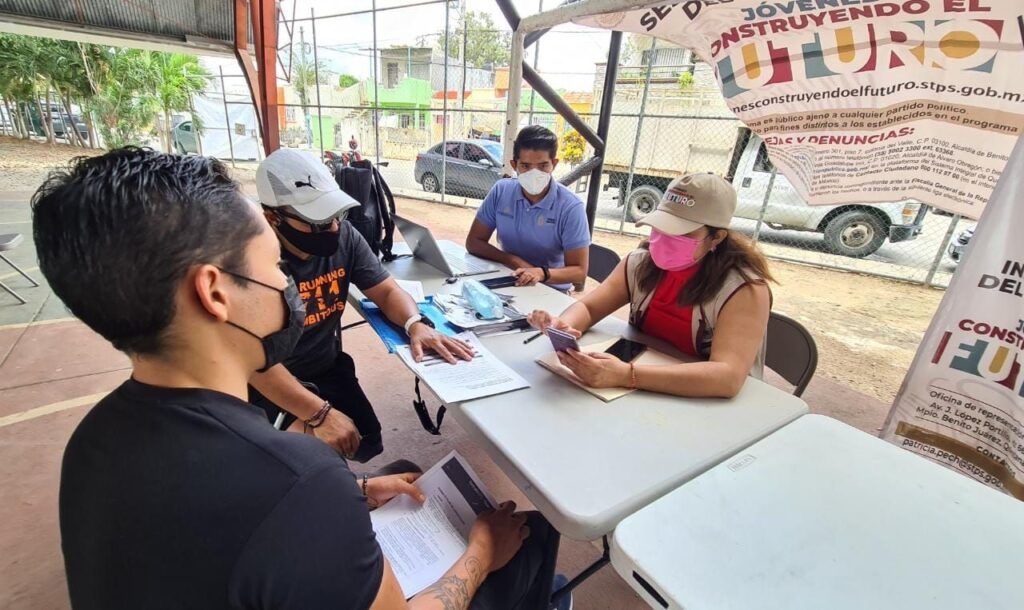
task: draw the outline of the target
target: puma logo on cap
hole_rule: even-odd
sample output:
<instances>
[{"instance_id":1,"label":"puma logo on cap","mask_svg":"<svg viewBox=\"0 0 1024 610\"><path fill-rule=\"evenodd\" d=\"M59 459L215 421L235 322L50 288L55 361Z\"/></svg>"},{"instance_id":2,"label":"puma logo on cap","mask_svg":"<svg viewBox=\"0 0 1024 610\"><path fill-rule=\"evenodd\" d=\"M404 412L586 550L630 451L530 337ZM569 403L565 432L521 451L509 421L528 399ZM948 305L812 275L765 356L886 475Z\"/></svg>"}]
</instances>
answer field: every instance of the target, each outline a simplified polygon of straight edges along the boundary
<instances>
[{"instance_id":1,"label":"puma logo on cap","mask_svg":"<svg viewBox=\"0 0 1024 610\"><path fill-rule=\"evenodd\" d=\"M319 190L312 184L311 175L307 176L307 181L304 182L297 179L294 183L296 188L303 187L307 187L312 188L315 190Z\"/></svg>"}]
</instances>

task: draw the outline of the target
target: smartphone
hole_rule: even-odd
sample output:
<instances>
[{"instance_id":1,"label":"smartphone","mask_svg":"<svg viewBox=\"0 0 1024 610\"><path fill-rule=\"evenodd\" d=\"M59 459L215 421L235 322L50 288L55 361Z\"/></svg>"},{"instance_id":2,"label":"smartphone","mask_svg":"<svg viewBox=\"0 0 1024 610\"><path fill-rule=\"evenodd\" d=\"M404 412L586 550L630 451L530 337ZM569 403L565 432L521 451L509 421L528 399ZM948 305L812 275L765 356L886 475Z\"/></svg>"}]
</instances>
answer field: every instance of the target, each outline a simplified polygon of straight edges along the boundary
<instances>
[{"instance_id":1,"label":"smartphone","mask_svg":"<svg viewBox=\"0 0 1024 610\"><path fill-rule=\"evenodd\" d=\"M480 283L489 289L493 290L494 289L515 286L517 281L517 277L509 275L511 276L505 276L481 280Z\"/></svg>"},{"instance_id":2,"label":"smartphone","mask_svg":"<svg viewBox=\"0 0 1024 610\"><path fill-rule=\"evenodd\" d=\"M625 362L631 362L643 354L648 347L641 343L623 338L621 338L606 350L605 353L612 355Z\"/></svg>"},{"instance_id":3,"label":"smartphone","mask_svg":"<svg viewBox=\"0 0 1024 610\"><path fill-rule=\"evenodd\" d=\"M550 327L545 331L553 347L556 352L564 352L570 349L581 351L579 346L574 336L565 332Z\"/></svg>"}]
</instances>

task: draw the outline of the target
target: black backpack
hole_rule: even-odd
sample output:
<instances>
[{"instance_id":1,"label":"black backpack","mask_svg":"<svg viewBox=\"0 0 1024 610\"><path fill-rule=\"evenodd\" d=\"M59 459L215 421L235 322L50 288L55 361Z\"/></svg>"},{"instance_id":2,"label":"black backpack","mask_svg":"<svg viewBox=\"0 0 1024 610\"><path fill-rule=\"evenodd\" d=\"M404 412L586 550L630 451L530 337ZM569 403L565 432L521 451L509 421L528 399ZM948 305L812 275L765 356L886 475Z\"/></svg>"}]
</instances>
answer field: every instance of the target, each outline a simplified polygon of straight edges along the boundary
<instances>
[{"instance_id":1,"label":"black backpack","mask_svg":"<svg viewBox=\"0 0 1024 610\"><path fill-rule=\"evenodd\" d=\"M395 259L392 250L395 225L393 217L396 211L393 194L377 169L369 160L358 160L346 164L340 161L331 162L330 167L340 188L360 203L361 207L352 209L346 219L364 238L373 252L387 262Z\"/></svg>"}]
</instances>

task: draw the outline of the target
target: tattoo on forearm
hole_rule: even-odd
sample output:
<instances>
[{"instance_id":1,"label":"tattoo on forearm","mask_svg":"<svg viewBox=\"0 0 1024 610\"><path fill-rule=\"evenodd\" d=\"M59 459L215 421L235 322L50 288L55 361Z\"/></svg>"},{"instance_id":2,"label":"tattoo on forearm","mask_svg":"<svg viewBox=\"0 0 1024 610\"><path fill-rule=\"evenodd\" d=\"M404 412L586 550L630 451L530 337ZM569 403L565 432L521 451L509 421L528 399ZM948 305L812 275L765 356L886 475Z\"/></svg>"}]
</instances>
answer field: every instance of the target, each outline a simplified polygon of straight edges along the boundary
<instances>
[{"instance_id":1,"label":"tattoo on forearm","mask_svg":"<svg viewBox=\"0 0 1024 610\"><path fill-rule=\"evenodd\" d=\"M475 588L480 585L486 576L486 572L481 564L480 560L474 556L470 556L465 561L465 566L471 582Z\"/></svg>"},{"instance_id":2,"label":"tattoo on forearm","mask_svg":"<svg viewBox=\"0 0 1024 610\"><path fill-rule=\"evenodd\" d=\"M425 591L425 595L429 595L440 601L445 610L464 610L468 607L471 600L470 589L475 589L483 579L484 572L477 557L470 557L464 560L464 566L468 575L468 579L464 579L456 575L447 576L442 578Z\"/></svg>"},{"instance_id":3,"label":"tattoo on forearm","mask_svg":"<svg viewBox=\"0 0 1024 610\"><path fill-rule=\"evenodd\" d=\"M432 596L440 602L445 610L465 610L468 606L470 598L467 581L454 575L442 578L426 591L427 594Z\"/></svg>"}]
</instances>

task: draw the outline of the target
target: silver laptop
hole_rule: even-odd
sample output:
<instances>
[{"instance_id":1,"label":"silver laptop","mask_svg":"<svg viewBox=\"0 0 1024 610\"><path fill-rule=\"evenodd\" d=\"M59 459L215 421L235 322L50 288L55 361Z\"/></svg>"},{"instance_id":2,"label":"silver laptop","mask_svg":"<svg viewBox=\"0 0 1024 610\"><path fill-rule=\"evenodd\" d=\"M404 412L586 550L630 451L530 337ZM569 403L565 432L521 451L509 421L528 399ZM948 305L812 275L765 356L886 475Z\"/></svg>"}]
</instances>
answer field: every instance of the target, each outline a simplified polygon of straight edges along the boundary
<instances>
[{"instance_id":1,"label":"silver laptop","mask_svg":"<svg viewBox=\"0 0 1024 610\"><path fill-rule=\"evenodd\" d=\"M393 218L397 227L408 245L414 257L423 261L452 277L459 277L484 274L499 271L503 269L497 265L471 255L459 246L449 243L438 243L427 228L395 214Z\"/></svg>"}]
</instances>

